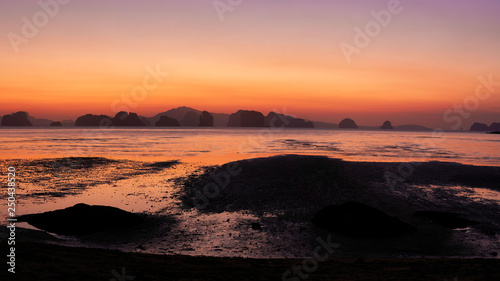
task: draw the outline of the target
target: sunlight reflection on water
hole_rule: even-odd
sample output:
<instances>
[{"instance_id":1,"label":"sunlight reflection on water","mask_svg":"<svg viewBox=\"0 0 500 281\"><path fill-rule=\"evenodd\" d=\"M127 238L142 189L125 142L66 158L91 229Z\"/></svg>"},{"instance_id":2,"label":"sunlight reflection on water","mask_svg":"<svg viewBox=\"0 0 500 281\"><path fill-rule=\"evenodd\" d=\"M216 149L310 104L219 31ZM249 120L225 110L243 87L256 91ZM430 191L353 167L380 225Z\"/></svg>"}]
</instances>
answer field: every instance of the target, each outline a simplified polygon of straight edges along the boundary
<instances>
[{"instance_id":1,"label":"sunlight reflection on water","mask_svg":"<svg viewBox=\"0 0 500 281\"><path fill-rule=\"evenodd\" d=\"M500 166L500 143L497 135L474 133L444 133L442 137L436 137L430 132L403 132L300 129L272 130L268 128L255 129L229 128L194 129L183 128L177 129L154 129L150 128L134 129L82 129L78 128L66 129L4 129L0 130L0 140L3 145L0 149L2 159L37 158L79 156L97 156L115 159L147 160L170 159L174 158L191 161L203 161L209 164L220 164L230 161L252 157L279 154L306 154L323 155L355 161L382 161L386 162L421 161L435 160L478 165L491 165Z\"/></svg>"}]
</instances>

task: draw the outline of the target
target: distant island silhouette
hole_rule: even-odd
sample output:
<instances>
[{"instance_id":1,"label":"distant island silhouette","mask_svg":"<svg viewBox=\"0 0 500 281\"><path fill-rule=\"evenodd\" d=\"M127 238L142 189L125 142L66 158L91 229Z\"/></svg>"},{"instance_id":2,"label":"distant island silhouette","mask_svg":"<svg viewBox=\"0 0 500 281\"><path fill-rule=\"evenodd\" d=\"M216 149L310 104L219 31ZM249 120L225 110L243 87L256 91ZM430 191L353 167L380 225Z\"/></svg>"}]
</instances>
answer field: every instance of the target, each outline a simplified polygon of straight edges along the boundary
<instances>
[{"instance_id":1,"label":"distant island silhouette","mask_svg":"<svg viewBox=\"0 0 500 281\"><path fill-rule=\"evenodd\" d=\"M235 113L234 113L229 116L229 120L227 124L227 127L264 127L265 123L264 116L262 113L256 111L240 110Z\"/></svg>"},{"instance_id":2,"label":"distant island silhouette","mask_svg":"<svg viewBox=\"0 0 500 281\"><path fill-rule=\"evenodd\" d=\"M488 126L487 124L479 123L475 123L470 127L470 131L481 131L485 132L490 131L494 132L495 131L500 131L500 123L495 122Z\"/></svg>"},{"instance_id":3,"label":"distant island silhouette","mask_svg":"<svg viewBox=\"0 0 500 281\"><path fill-rule=\"evenodd\" d=\"M160 117L161 118L157 121L156 121L154 126L161 127L179 127L180 125L180 123L175 119L164 115Z\"/></svg>"},{"instance_id":4,"label":"distant island silhouette","mask_svg":"<svg viewBox=\"0 0 500 281\"><path fill-rule=\"evenodd\" d=\"M0 116L0 126L5 127L125 127L232 127L263 128L267 127L284 128L307 128L330 129L388 130L397 131L417 131L428 132L434 129L414 124L409 124L394 126L388 119L380 126L359 126L352 118L345 118L337 124L303 119L271 111L266 115L258 111L241 109L231 114L202 111L193 108L182 106L159 113L151 117L140 116L136 113L123 111L116 113L114 117L101 114L97 115L90 113L80 116L75 120L65 120L61 121L35 118L24 111L17 112ZM489 125L475 122L468 131L479 132L500 132L500 122L494 122Z\"/></svg>"},{"instance_id":5,"label":"distant island silhouette","mask_svg":"<svg viewBox=\"0 0 500 281\"><path fill-rule=\"evenodd\" d=\"M203 111L199 118L200 119L199 124L200 127L213 127L214 125L214 119L213 115L206 111Z\"/></svg>"},{"instance_id":6,"label":"distant island silhouette","mask_svg":"<svg viewBox=\"0 0 500 281\"><path fill-rule=\"evenodd\" d=\"M29 113L20 111L12 114L2 116L1 125L4 126L33 126L29 119Z\"/></svg>"},{"instance_id":7,"label":"distant island silhouette","mask_svg":"<svg viewBox=\"0 0 500 281\"><path fill-rule=\"evenodd\" d=\"M385 121L381 127L380 128L380 129L385 130L391 130L393 129L392 125L390 121Z\"/></svg>"},{"instance_id":8,"label":"distant island silhouette","mask_svg":"<svg viewBox=\"0 0 500 281\"><path fill-rule=\"evenodd\" d=\"M353 120L349 118L345 118L347 119L343 119L339 124L339 128L344 129L358 129L358 127L354 120Z\"/></svg>"}]
</instances>

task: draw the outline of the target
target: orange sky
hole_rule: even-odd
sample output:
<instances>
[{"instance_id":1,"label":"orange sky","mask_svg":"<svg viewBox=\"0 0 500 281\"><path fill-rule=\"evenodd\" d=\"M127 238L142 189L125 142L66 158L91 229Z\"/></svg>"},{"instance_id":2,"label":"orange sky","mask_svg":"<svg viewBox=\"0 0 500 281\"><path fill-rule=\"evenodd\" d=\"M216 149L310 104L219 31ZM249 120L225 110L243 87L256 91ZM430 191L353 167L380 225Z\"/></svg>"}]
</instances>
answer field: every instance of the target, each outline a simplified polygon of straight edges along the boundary
<instances>
[{"instance_id":1,"label":"orange sky","mask_svg":"<svg viewBox=\"0 0 500 281\"><path fill-rule=\"evenodd\" d=\"M143 100L131 100L127 106L128 110L147 116L182 105L215 112L231 113L241 108L261 110L265 113L271 110L283 111L303 118L338 123L343 117L352 117L361 125L378 125L387 119L396 124L415 123L430 126L450 126L442 118L443 113L473 94L478 84L478 76L493 75L494 81L500 81L500 37L499 4L494 1L442 1L402 2L402 13L392 15L392 19L360 54L353 54L351 64L347 61L339 46L342 41L353 45L356 26L363 27L374 18L369 12L386 9L388 1L360 1L353 5L350 1L262 1L246 1L225 14L222 22L210 1L112 1L92 1L74 0L59 7L60 11L25 44L19 45L17 54L7 36L0 47L0 90L1 96L0 115L22 110L40 118L64 119L90 113L116 114L112 105L126 105L122 97L129 97L134 87L142 85L148 66L170 73L158 86L148 91ZM2 34L16 33L22 35L23 17L30 18L42 8L34 1L14 1L2 4L0 15L5 23L0 28ZM465 123L500 121L500 84L499 89L473 111Z\"/></svg>"}]
</instances>

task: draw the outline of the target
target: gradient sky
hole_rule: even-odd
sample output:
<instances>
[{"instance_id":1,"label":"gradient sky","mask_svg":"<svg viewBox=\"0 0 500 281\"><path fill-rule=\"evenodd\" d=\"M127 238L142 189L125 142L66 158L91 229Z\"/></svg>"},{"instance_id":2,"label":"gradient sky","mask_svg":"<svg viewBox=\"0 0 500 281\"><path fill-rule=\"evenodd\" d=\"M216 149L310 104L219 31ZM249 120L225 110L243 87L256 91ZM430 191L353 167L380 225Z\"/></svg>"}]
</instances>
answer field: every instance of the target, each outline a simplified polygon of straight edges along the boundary
<instances>
[{"instance_id":1,"label":"gradient sky","mask_svg":"<svg viewBox=\"0 0 500 281\"><path fill-rule=\"evenodd\" d=\"M392 19L360 54L354 54L349 65L339 46L342 41L353 45L356 27L363 28L373 18L370 12L385 9L389 1L361 0L312 1L296 0L245 0L220 20L211 0L156 1L146 0L135 1L129 0L73 0L60 7L60 11L25 44L19 45L19 53L14 52L8 37L10 31L22 36L23 17L30 19L41 9L37 1L2 1L0 5L1 33L4 37L0 44L0 115L23 110L38 118L63 119L74 118L86 113L114 114L111 104L123 95L129 95L133 87L141 85L148 65L171 74L142 101L129 110L147 116L183 105L209 111L231 113L241 108L259 110L265 113L276 110L308 119L337 123L345 117L351 117L360 125L379 125L387 119L398 125L411 123L446 128L453 124L443 121L443 113L473 94L478 84L478 76L493 75L493 81L500 81L500 0L443 0L401 1L403 11ZM487 123L500 122L500 84L497 90L463 121L465 127L476 121Z\"/></svg>"}]
</instances>

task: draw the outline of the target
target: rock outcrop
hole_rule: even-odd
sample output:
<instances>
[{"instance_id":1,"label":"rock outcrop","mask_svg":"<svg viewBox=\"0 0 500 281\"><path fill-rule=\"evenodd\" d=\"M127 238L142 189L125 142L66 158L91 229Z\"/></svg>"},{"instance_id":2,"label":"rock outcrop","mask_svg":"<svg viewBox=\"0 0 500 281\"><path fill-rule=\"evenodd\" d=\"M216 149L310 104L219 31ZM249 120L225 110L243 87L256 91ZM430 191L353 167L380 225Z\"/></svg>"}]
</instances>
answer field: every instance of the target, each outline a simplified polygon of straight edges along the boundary
<instances>
[{"instance_id":1,"label":"rock outcrop","mask_svg":"<svg viewBox=\"0 0 500 281\"><path fill-rule=\"evenodd\" d=\"M31 225L46 231L62 235L66 235L81 236L118 229L132 229L146 220L143 216L125 211L114 207L82 204L77 204L68 208L37 214L25 215L18 217L18 221L27 222Z\"/></svg>"},{"instance_id":2,"label":"rock outcrop","mask_svg":"<svg viewBox=\"0 0 500 281\"><path fill-rule=\"evenodd\" d=\"M155 123L155 126L162 127L176 127L180 126L179 122L176 119L168 117L169 116L161 116L159 120Z\"/></svg>"},{"instance_id":3,"label":"rock outcrop","mask_svg":"<svg viewBox=\"0 0 500 281\"><path fill-rule=\"evenodd\" d=\"M4 126L33 126L31 122L29 120L29 113L20 111L15 113L7 115L4 115L1 121L1 125Z\"/></svg>"},{"instance_id":4,"label":"rock outcrop","mask_svg":"<svg viewBox=\"0 0 500 281\"><path fill-rule=\"evenodd\" d=\"M489 130L492 131L500 131L500 123L495 122L493 123L489 126Z\"/></svg>"},{"instance_id":5,"label":"rock outcrop","mask_svg":"<svg viewBox=\"0 0 500 281\"><path fill-rule=\"evenodd\" d=\"M142 116L139 116L139 119L144 126L153 126L153 123L151 123L150 119L146 117Z\"/></svg>"},{"instance_id":6,"label":"rock outcrop","mask_svg":"<svg viewBox=\"0 0 500 281\"><path fill-rule=\"evenodd\" d=\"M61 127L62 125L63 124L59 121L54 121L56 122L53 122L49 125L52 127Z\"/></svg>"},{"instance_id":7,"label":"rock outcrop","mask_svg":"<svg viewBox=\"0 0 500 281\"><path fill-rule=\"evenodd\" d=\"M199 124L200 127L213 127L214 125L214 117L209 112L205 111L203 111L200 116L199 119L200 119Z\"/></svg>"},{"instance_id":8,"label":"rock outcrop","mask_svg":"<svg viewBox=\"0 0 500 281\"><path fill-rule=\"evenodd\" d=\"M140 120L139 116L135 113L129 112L131 113L128 113L123 111L118 113L117 113L113 119L112 120L112 125L117 127L126 126L136 127L139 126L145 126Z\"/></svg>"},{"instance_id":9,"label":"rock outcrop","mask_svg":"<svg viewBox=\"0 0 500 281\"><path fill-rule=\"evenodd\" d=\"M228 121L227 127L264 127L265 125L265 119L263 114L259 112L255 111L240 110L235 113L231 114Z\"/></svg>"},{"instance_id":10,"label":"rock outcrop","mask_svg":"<svg viewBox=\"0 0 500 281\"><path fill-rule=\"evenodd\" d=\"M350 237L363 238L380 238L395 237L413 233L417 231L415 227L402 221L395 217L392 217L381 211L370 206L356 202L348 202L340 205L330 205L317 212L312 221L316 225L322 228L330 230L342 235Z\"/></svg>"},{"instance_id":11,"label":"rock outcrop","mask_svg":"<svg viewBox=\"0 0 500 281\"><path fill-rule=\"evenodd\" d=\"M111 118L108 116L104 115L100 115L86 114L86 115L78 117L76 121L75 122L75 126L100 126L107 127L111 126L112 122Z\"/></svg>"},{"instance_id":12,"label":"rock outcrop","mask_svg":"<svg viewBox=\"0 0 500 281\"><path fill-rule=\"evenodd\" d=\"M380 129L385 130L391 130L393 129L392 125L390 121L385 121L381 127L380 128Z\"/></svg>"},{"instance_id":13,"label":"rock outcrop","mask_svg":"<svg viewBox=\"0 0 500 281\"><path fill-rule=\"evenodd\" d=\"M474 123L470 128L470 131L488 131L490 130L488 126L487 125L482 123L476 123L478 122Z\"/></svg>"},{"instance_id":14,"label":"rock outcrop","mask_svg":"<svg viewBox=\"0 0 500 281\"><path fill-rule=\"evenodd\" d=\"M351 119L349 118L345 118L347 119L342 120L339 124L338 128L341 129L357 129L358 127L356 123Z\"/></svg>"},{"instance_id":15,"label":"rock outcrop","mask_svg":"<svg viewBox=\"0 0 500 281\"><path fill-rule=\"evenodd\" d=\"M291 116L286 116L283 114L279 114L274 112L270 112L265 118L265 126L267 127L278 128L284 128L282 127L291 128L314 128L314 124L312 122L304 120L305 119L295 118Z\"/></svg>"},{"instance_id":16,"label":"rock outcrop","mask_svg":"<svg viewBox=\"0 0 500 281\"><path fill-rule=\"evenodd\" d=\"M196 127L199 125L200 121L200 114L197 113L193 111L190 111L185 114L184 118L180 121L180 125L186 127Z\"/></svg>"}]
</instances>

